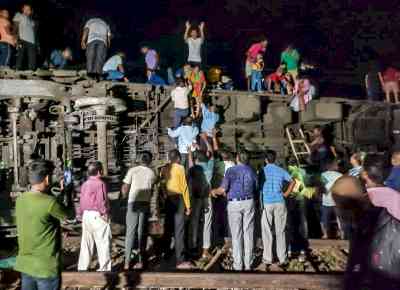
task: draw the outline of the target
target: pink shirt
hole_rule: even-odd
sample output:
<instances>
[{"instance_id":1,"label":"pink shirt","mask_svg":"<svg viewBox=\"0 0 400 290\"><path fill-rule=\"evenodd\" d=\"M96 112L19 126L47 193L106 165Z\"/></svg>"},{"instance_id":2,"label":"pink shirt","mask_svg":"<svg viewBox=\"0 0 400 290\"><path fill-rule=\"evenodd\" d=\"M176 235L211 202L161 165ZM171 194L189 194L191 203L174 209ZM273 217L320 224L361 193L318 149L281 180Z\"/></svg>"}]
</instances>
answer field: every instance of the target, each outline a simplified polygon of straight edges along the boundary
<instances>
[{"instance_id":1,"label":"pink shirt","mask_svg":"<svg viewBox=\"0 0 400 290\"><path fill-rule=\"evenodd\" d=\"M388 187L375 187L373 188L368 188L367 190L369 198L374 206L386 208L389 213L394 217L400 221L400 193Z\"/></svg>"},{"instance_id":2,"label":"pink shirt","mask_svg":"<svg viewBox=\"0 0 400 290\"><path fill-rule=\"evenodd\" d=\"M257 55L261 53L264 53L266 49L267 48L263 47L261 43L256 43L252 45L247 52L247 61L252 63L256 61Z\"/></svg>"},{"instance_id":3,"label":"pink shirt","mask_svg":"<svg viewBox=\"0 0 400 290\"><path fill-rule=\"evenodd\" d=\"M102 181L100 177L94 176L90 176L86 182L82 184L81 188L80 201L80 208L78 213L81 217L83 213L86 210L98 211L102 215L108 215L109 211L109 206L108 202L106 184Z\"/></svg>"}]
</instances>

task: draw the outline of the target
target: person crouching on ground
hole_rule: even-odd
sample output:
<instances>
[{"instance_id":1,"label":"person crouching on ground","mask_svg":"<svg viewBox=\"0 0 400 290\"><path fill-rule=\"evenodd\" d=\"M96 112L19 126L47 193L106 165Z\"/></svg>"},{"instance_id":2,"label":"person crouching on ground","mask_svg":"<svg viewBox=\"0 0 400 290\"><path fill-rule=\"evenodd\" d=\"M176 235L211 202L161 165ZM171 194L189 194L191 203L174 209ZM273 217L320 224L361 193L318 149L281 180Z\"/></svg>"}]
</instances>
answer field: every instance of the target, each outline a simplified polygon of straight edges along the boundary
<instances>
[{"instance_id":1,"label":"person crouching on ground","mask_svg":"<svg viewBox=\"0 0 400 290\"><path fill-rule=\"evenodd\" d=\"M29 169L29 179L31 186L31 190L22 194L17 198L16 205L16 219L18 238L18 255L16 261L15 270L22 273L22 290L37 289L58 290L60 286L61 260L62 253L61 240L61 231L60 222L66 220L68 214L65 208L60 204L56 200L53 196L47 194L49 187L54 166L50 161L40 160L36 160L31 163Z\"/></svg>"},{"instance_id":2,"label":"person crouching on ground","mask_svg":"<svg viewBox=\"0 0 400 290\"><path fill-rule=\"evenodd\" d=\"M263 84L262 85L263 76L264 64L263 55L261 54L257 54L256 61L252 64L251 81L251 87L252 91L262 92L262 88Z\"/></svg>"},{"instance_id":3,"label":"person crouching on ground","mask_svg":"<svg viewBox=\"0 0 400 290\"><path fill-rule=\"evenodd\" d=\"M156 176L154 172L150 167L152 160L152 154L146 151L141 154L139 165L131 168L127 173L123 180L123 184L121 190L122 195L126 196L129 192L126 220L125 258L125 264L124 269L128 270L130 265L132 250L135 243L135 238L137 237L139 251L138 252L134 269L142 269L146 261L145 257L146 245L146 241L145 228L147 224L148 215L150 211L150 201L153 194L153 190L156 180Z\"/></svg>"},{"instance_id":4,"label":"person crouching on ground","mask_svg":"<svg viewBox=\"0 0 400 290\"><path fill-rule=\"evenodd\" d=\"M103 168L101 163L97 161L89 164L88 169L88 180L81 185L80 206L79 213L82 217L82 233L81 246L78 265L78 271L87 271L89 267L92 257L95 244L98 255L99 267L98 271L111 271L111 258L110 254L111 248L111 237L110 214L109 204L107 194L106 184L101 180Z\"/></svg>"},{"instance_id":5,"label":"person crouching on ground","mask_svg":"<svg viewBox=\"0 0 400 290\"><path fill-rule=\"evenodd\" d=\"M261 196L262 197L263 209L261 221L262 229L262 237L264 250L263 253L263 261L268 268L273 262L272 250L273 242L273 232L275 232L276 238L276 250L279 261L279 265L283 267L287 265L287 252L286 233L287 211L285 199L292 191L295 185L295 182L287 171L275 164L276 158L276 151L268 150L265 156L265 161L266 165L263 169L260 179L263 183L260 182ZM284 192L282 189L286 181L290 184Z\"/></svg>"},{"instance_id":6,"label":"person crouching on ground","mask_svg":"<svg viewBox=\"0 0 400 290\"><path fill-rule=\"evenodd\" d=\"M185 245L185 215L190 217L191 211L191 202L189 193L189 189L186 177L185 169L181 164L181 157L178 150L171 150L168 155L169 160L169 164L161 170L162 185L165 199L166 223L165 227L166 239L166 244L170 245L170 236L174 232L175 245L176 267L178 269L192 269L193 265L189 262L185 261L184 253Z\"/></svg>"},{"instance_id":7,"label":"person crouching on ground","mask_svg":"<svg viewBox=\"0 0 400 290\"><path fill-rule=\"evenodd\" d=\"M226 196L228 201L227 209L229 225L232 234L233 264L234 271L243 271L243 263L245 271L250 271L253 265L254 235L255 204L254 199L257 188L257 177L252 168L248 165L249 161L248 152L242 151L237 154L236 160L238 164L228 169L220 187L211 191L213 197L221 196Z\"/></svg>"}]
</instances>

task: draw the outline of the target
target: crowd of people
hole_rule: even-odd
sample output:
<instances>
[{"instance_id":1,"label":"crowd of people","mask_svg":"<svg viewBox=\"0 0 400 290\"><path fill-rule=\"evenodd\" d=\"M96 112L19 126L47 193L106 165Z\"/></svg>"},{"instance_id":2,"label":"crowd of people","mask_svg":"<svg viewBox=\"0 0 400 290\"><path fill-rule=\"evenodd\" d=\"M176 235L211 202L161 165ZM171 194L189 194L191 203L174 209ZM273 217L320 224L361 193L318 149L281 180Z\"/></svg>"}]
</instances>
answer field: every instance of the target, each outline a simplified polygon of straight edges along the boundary
<instances>
[{"instance_id":1,"label":"crowd of people","mask_svg":"<svg viewBox=\"0 0 400 290\"><path fill-rule=\"evenodd\" d=\"M321 238L339 238L352 240L346 277L347 289L360 289L353 286L379 281L390 288L399 285L398 231L400 224L400 169L400 151L394 151L391 158L392 168L390 172L383 155L354 152L345 166L343 157L327 144L321 127L314 127L308 167L303 168L291 159L281 162L275 151L267 150L262 159L254 159L244 150L239 150L235 155L228 150L219 148L215 127L218 118L211 107L201 104L205 119L199 127L191 117L177 118L178 127L169 129L170 138L176 138L177 148L169 152L167 165L157 169L152 166L152 154L146 151L141 154L122 180L120 199L126 200L125 270L146 268L149 248L147 244L151 202L158 193L157 216L165 215L165 229L162 237L153 238L159 241L152 243L155 251L167 259L175 252L176 269L195 269L192 259L211 260L211 249L219 243L232 246L233 266L234 271L250 271L259 265L254 264L256 240L261 237L263 250L262 263L266 269L273 267L286 268L291 258L295 257L304 262L308 249L308 237L319 235L310 231L310 216L316 215L320 220ZM87 180L81 185L78 210L68 210L49 193L53 167L51 162L38 159L31 162L29 174L31 189L17 198L16 210L19 250L15 269L22 272L22 289L32 289L33 285L44 283L51 289L56 289L62 265L60 261L62 250L60 222L64 222L67 217L81 220L82 232L78 271L89 271L95 248L98 256L98 271L111 271L113 267L111 259L111 208L106 184L102 177L102 165L99 161L90 163L87 171ZM378 280L369 280L367 273L373 274Z\"/></svg>"},{"instance_id":2,"label":"crowd of people","mask_svg":"<svg viewBox=\"0 0 400 290\"><path fill-rule=\"evenodd\" d=\"M244 149L234 153L227 148L220 148L217 126L220 117L214 104L208 102L205 93L207 78L203 71L202 46L205 40L205 22L196 27L188 21L185 26L184 38L189 50L187 63L175 73L169 73L168 82L176 86L171 93L174 109L173 127L168 129L168 135L176 144L176 148L168 153L168 164L159 169L152 167L153 157L150 152L143 152L121 181L120 199L126 199L125 270L146 268L148 256L147 233L152 199L158 194L158 215L165 214L165 230L156 250L168 258L173 250L176 269L194 269L193 259L210 260L212 250L220 240L227 245L231 240L234 271L253 271L256 239L261 237L263 252L262 264L269 268L276 264L284 270L295 252L301 261L307 254L309 237L351 239L351 248L346 276L346 289L357 289L366 283L375 287L385 285L384 289L398 289L400 263L398 239L400 212L400 151L392 152L392 168L389 175L383 156L356 151L347 161L327 143L323 128L316 126L312 133L311 152L306 169L290 158L283 161L274 150L267 150L262 158L254 159ZM111 257L111 209L106 183L103 179L103 163L91 162L87 170L87 180L80 186L79 208L66 208L48 192L52 184L53 164L37 158L30 163L29 177L31 189L17 197L16 212L19 248L15 269L22 273L22 289L58 289L60 281L62 246L60 225L70 218L80 220L82 227L81 247L77 267L79 271L89 271L95 248L98 258L98 271L111 271L113 267ZM307 103L316 95L316 88L308 78L300 74L300 53L290 44L282 53L279 67L271 74L264 76L264 55L269 42L264 38L250 47L246 53L245 68L248 89L259 92L266 90L293 96L291 107L297 111L304 111ZM0 10L0 66L9 66L13 50L17 49L16 69L36 69L37 32L30 5L26 5L10 20L7 10ZM101 18L91 18L84 26L80 45L86 52L86 67L89 78L128 82L124 66L126 55L121 50L107 59L112 37L109 25ZM392 92L397 103L399 73L392 67L383 72L372 67L365 80L369 95L376 96L377 84L384 86L388 102ZM146 44L140 48L145 60L147 82L156 85L165 85L165 81L159 74L160 54ZM51 68L65 68L73 55L70 48L51 52L47 65ZM310 210L316 215L321 234L310 233Z\"/></svg>"}]
</instances>

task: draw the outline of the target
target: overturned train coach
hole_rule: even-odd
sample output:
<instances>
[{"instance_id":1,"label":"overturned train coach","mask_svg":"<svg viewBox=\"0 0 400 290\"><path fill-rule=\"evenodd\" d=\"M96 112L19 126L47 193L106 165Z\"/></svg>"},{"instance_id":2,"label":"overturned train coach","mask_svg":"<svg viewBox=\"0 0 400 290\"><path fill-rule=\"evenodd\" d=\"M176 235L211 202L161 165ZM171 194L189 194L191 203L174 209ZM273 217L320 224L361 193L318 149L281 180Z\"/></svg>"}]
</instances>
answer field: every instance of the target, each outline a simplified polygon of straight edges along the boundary
<instances>
[{"instance_id":1,"label":"overturned train coach","mask_svg":"<svg viewBox=\"0 0 400 290\"><path fill-rule=\"evenodd\" d=\"M158 168L165 162L168 151L174 148L174 143L167 135L167 128L172 126L173 106L170 100L171 87L153 87L145 84L98 82L87 79L84 72L70 71L51 71L19 72L1 69L0 77L0 231L7 236L15 235L13 211L16 196L29 188L28 175L29 163L36 158L51 159L56 165L54 181L66 177L67 186L76 194L85 176L86 167L90 161L100 160L104 165L104 172L113 192L119 190L121 178L129 167L133 165L138 154L145 150L151 151L155 158L154 167ZM210 90L207 97L215 104L221 116L220 129L220 143L231 152L241 147L253 152L255 156L267 148L276 150L282 159L291 152L285 130L289 126L301 126L306 129L316 125L329 125L333 130L336 146L350 149L361 148L368 150L387 150L400 143L400 107L383 103L371 103L340 98L321 98L310 103L305 113L294 114L288 106L289 97L273 94L257 94L239 91ZM59 195L59 188L53 187L52 194Z\"/></svg>"}]
</instances>

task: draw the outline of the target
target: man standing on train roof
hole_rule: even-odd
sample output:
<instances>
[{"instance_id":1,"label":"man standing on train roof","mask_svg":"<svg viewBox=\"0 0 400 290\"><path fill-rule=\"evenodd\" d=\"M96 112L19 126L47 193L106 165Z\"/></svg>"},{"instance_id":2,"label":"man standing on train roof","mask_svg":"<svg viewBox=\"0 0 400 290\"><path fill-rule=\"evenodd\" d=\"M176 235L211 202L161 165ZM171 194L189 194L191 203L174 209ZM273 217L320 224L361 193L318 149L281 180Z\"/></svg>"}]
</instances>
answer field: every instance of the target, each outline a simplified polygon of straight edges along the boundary
<instances>
[{"instance_id":1,"label":"man standing on train roof","mask_svg":"<svg viewBox=\"0 0 400 290\"><path fill-rule=\"evenodd\" d=\"M205 23L201 22L198 29L192 27L190 22L188 20L186 23L186 27L184 35L184 39L188 46L189 52L187 62L188 60L188 63L192 65L192 66L197 65L201 66L202 61L201 52L202 46L204 42L205 36L204 31ZM200 36L199 38L199 34L200 32Z\"/></svg>"},{"instance_id":2,"label":"man standing on train roof","mask_svg":"<svg viewBox=\"0 0 400 290\"><path fill-rule=\"evenodd\" d=\"M93 77L99 80L102 74L104 64L107 56L107 51L110 46L111 42L111 31L109 25L103 20L99 18L91 18L85 24L81 41L81 46L83 50L86 50L86 63L87 73L89 77Z\"/></svg>"},{"instance_id":3,"label":"man standing on train roof","mask_svg":"<svg viewBox=\"0 0 400 290\"><path fill-rule=\"evenodd\" d=\"M251 82L252 68L253 64L256 63L257 55L260 54L264 54L266 50L268 43L268 41L264 36L260 41L253 44L250 46L251 47L247 50L246 55L245 76L247 81L247 88L249 91L251 87L250 84L251 86L250 80Z\"/></svg>"}]
</instances>

